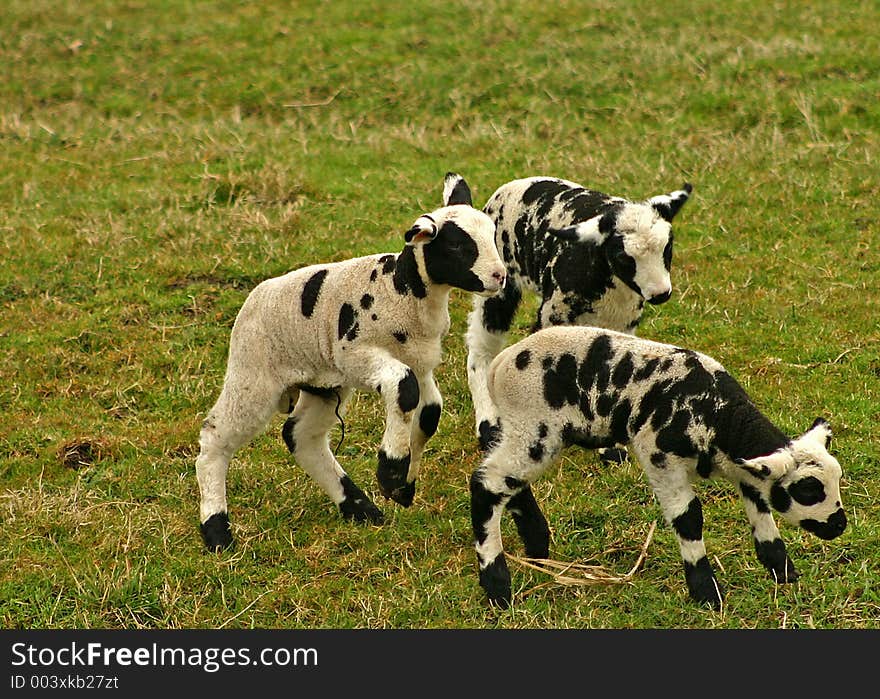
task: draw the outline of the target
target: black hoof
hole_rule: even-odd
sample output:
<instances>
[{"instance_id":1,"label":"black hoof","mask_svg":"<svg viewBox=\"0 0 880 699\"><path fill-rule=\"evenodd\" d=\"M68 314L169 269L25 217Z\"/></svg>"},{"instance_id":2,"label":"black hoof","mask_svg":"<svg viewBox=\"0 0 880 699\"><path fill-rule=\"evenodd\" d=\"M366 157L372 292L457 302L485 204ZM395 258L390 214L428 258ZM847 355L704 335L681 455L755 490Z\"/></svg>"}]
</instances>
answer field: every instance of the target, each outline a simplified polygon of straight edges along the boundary
<instances>
[{"instance_id":1,"label":"black hoof","mask_svg":"<svg viewBox=\"0 0 880 699\"><path fill-rule=\"evenodd\" d=\"M345 497L339 504L339 509L344 519L361 523L380 524L384 523L384 515L361 489L347 476L347 475L342 478L341 483Z\"/></svg>"},{"instance_id":2,"label":"black hoof","mask_svg":"<svg viewBox=\"0 0 880 699\"><path fill-rule=\"evenodd\" d=\"M500 425L496 424L491 424L488 420L484 420L479 423L478 433L479 448L484 452L491 450L497 443L501 436L501 432Z\"/></svg>"},{"instance_id":3,"label":"black hoof","mask_svg":"<svg viewBox=\"0 0 880 699\"><path fill-rule=\"evenodd\" d=\"M379 525L384 523L384 514L372 502L367 499L363 500L350 500L346 499L339 504L339 509L342 516L345 520L352 521L359 523L365 523Z\"/></svg>"},{"instance_id":4,"label":"black hoof","mask_svg":"<svg viewBox=\"0 0 880 699\"><path fill-rule=\"evenodd\" d=\"M227 512L222 512L213 515L200 525L201 534L206 547L213 552L219 552L229 547L232 543L233 539Z\"/></svg>"},{"instance_id":5,"label":"black hoof","mask_svg":"<svg viewBox=\"0 0 880 699\"><path fill-rule=\"evenodd\" d=\"M624 449L613 447L615 448L605 448L599 450L599 457L602 462L608 464L622 464L628 459L628 452Z\"/></svg>"},{"instance_id":6,"label":"black hoof","mask_svg":"<svg viewBox=\"0 0 880 699\"><path fill-rule=\"evenodd\" d=\"M695 564L685 563L686 581L691 599L700 604L708 604L715 609L720 609L723 598L723 592L718 584L707 558L703 557Z\"/></svg>"},{"instance_id":7,"label":"black hoof","mask_svg":"<svg viewBox=\"0 0 880 699\"><path fill-rule=\"evenodd\" d=\"M378 460L376 476L380 491L383 496L396 502L405 507L409 507L413 502L415 491L415 481L408 483L406 479L409 471L410 459L409 455L399 459L390 458L386 456L384 451L380 450Z\"/></svg>"},{"instance_id":8,"label":"black hoof","mask_svg":"<svg viewBox=\"0 0 880 699\"><path fill-rule=\"evenodd\" d=\"M479 577L480 584L486 593L490 604L505 609L509 607L512 601L511 580L509 570L503 552L485 568L480 570Z\"/></svg>"}]
</instances>

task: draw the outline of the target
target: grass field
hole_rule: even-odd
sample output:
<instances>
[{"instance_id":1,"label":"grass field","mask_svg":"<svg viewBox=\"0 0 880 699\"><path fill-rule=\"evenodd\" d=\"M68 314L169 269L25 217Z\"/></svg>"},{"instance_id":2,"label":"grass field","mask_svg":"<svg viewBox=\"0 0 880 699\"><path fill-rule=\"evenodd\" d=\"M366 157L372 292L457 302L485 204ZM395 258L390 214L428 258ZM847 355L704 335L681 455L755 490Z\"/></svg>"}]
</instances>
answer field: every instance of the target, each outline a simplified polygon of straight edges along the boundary
<instances>
[{"instance_id":1,"label":"grass field","mask_svg":"<svg viewBox=\"0 0 880 699\"><path fill-rule=\"evenodd\" d=\"M671 6L649 2L433 2L243 2L6 0L0 14L0 529L0 624L6 628L875 628L880 626L880 303L880 178L880 4L860 1L818 3L696 0ZM229 473L230 513L238 546L221 556L205 553L198 532L198 492L194 472L199 425L220 390L230 327L248 291L261 280L310 263L402 248L403 234L419 214L439 206L443 174L452 169L465 175L480 207L497 186L517 176L559 175L612 194L642 199L693 182L695 194L677 218L672 301L648 311L640 335L701 350L724 363L778 427L795 436L822 414L832 423L850 527L839 540L824 542L780 524L801 582L777 587L757 561L738 495L727 482L701 486L707 547L728 597L720 613L689 603L677 546L637 465L602 466L594 453L572 449L534 489L552 527L551 556L624 574L632 566L653 522L658 524L644 564L626 585L571 586L513 564L515 605L505 612L487 607L478 583L469 522L468 477L479 461L464 365L467 294L452 292L451 328L438 378L446 402L439 432L428 446L415 504L406 510L380 497L372 473L383 426L379 398L360 393L350 409L339 461L386 512L382 528L350 525L289 457L280 439L281 419L239 454ZM508 551L522 555L511 521L503 529Z\"/></svg>"}]
</instances>

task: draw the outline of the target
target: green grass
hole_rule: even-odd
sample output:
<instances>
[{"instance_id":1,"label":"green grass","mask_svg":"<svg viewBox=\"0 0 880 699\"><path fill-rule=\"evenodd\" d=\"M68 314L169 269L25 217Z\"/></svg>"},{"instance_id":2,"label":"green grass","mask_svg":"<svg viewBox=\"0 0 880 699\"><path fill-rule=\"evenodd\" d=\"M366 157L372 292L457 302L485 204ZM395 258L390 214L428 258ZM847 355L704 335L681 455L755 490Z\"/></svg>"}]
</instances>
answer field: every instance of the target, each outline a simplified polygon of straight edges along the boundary
<instances>
[{"instance_id":1,"label":"green grass","mask_svg":"<svg viewBox=\"0 0 880 699\"><path fill-rule=\"evenodd\" d=\"M0 623L7 628L357 627L374 628L876 628L880 623L878 502L880 498L880 336L877 163L880 158L880 8L874 3L690 2L671 8L647 2L475 3L415 2L91 2L8 0L2 10L0 108ZM469 523L468 476L479 463L464 365L465 293L451 295L452 326L438 378L446 402L439 432L429 446L414 506L405 510L379 497L372 472L383 425L379 399L362 393L352 405L339 460L387 513L383 528L350 525L285 454L277 423L237 455L228 482L236 550L209 556L200 544L194 463L200 422L220 390L231 322L249 290L260 280L306 264L402 248L402 234L419 214L437 207L446 170L464 174L480 206L497 186L514 177L550 173L635 199L694 183L695 195L678 217L673 301L649 310L640 335L699 349L723 362L781 429L796 435L821 414L832 422L851 526L841 539L825 543L783 524L782 533L803 576L796 586L775 586L757 562L742 508L728 483L701 486L708 548L728 597L720 614L688 602L675 538L661 522L642 568L626 586L558 586L539 573L512 566L516 604L504 613L487 607L478 584ZM573 450L534 488L552 527L552 556L627 572L660 510L637 466L603 467L593 453ZM522 554L511 521L503 529L508 551Z\"/></svg>"}]
</instances>

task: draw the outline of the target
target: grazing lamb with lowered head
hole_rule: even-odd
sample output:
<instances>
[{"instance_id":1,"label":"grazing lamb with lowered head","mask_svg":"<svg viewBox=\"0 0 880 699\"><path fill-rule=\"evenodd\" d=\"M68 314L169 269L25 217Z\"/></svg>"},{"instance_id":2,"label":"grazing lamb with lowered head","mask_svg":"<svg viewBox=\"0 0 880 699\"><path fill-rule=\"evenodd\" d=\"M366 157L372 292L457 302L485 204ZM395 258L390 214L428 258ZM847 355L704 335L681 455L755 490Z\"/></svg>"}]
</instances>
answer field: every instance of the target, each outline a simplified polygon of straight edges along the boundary
<instances>
[{"instance_id":1,"label":"grazing lamb with lowered head","mask_svg":"<svg viewBox=\"0 0 880 699\"><path fill-rule=\"evenodd\" d=\"M490 299L475 297L466 336L468 351L468 381L475 411L475 427L481 448L485 449L497 438L497 416L487 393L486 378L490 362L504 346L524 288L541 295L542 301L532 330L559 325L590 325L634 334L642 316L644 301L662 305L671 295L670 269L673 246L672 220L690 196L693 187L687 183L680 189L639 203L593 191L566 180L547 177L532 177L508 182L496 190L482 209L496 222L496 243L508 269L508 281L502 293ZM608 449L605 457L617 461L625 455Z\"/></svg>"},{"instance_id":2,"label":"grazing lamb with lowered head","mask_svg":"<svg viewBox=\"0 0 880 699\"><path fill-rule=\"evenodd\" d=\"M419 217L404 236L404 251L306 267L260 283L245 300L232 329L226 374L222 392L202 425L196 469L201 496L200 515L202 537L210 550L223 549L232 543L226 500L226 473L233 454L264 429L276 411L290 414L282 428L283 439L296 460L338 506L344 519L380 523L384 515L341 467L328 447L328 434L355 389L379 391L385 403L386 425L378 457L377 479L381 494L407 507L412 503L423 448L437 428L443 401L432 373L441 361L441 340L449 330L448 299L453 287L480 294L495 294L505 282L505 270L494 243L494 226L487 215L471 207L470 189L462 179L445 180L443 207Z\"/></svg>"},{"instance_id":3,"label":"grazing lamb with lowered head","mask_svg":"<svg viewBox=\"0 0 880 699\"><path fill-rule=\"evenodd\" d=\"M500 416L501 438L472 475L470 486L472 521L482 586L492 602L505 606L511 601L511 585L500 536L500 519L505 508L511 512L529 558L548 558L549 529L529 486L556 460L565 446L576 445L593 449L611 444L628 444L645 473L665 517L678 538L689 594L695 601L719 607L723 598L702 542L703 514L690 482L721 475L738 487L752 529L757 558L779 582L791 582L798 577L770 511L776 510L786 520L826 540L842 535L847 523L840 496L841 467L827 449L831 431L821 417L801 436L790 440L759 411L736 380L717 361L696 352L611 331L587 327L556 327L540 331L501 351L489 369L489 391Z\"/></svg>"}]
</instances>

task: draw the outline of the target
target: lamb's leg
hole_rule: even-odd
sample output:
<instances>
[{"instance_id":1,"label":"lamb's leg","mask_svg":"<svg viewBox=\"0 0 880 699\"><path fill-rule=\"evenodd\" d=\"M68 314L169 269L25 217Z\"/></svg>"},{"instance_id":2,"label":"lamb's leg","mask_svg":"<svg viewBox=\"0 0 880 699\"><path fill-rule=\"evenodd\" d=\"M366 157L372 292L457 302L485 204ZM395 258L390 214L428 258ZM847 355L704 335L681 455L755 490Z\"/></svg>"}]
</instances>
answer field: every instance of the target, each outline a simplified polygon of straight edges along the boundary
<instances>
[{"instance_id":1,"label":"lamb's leg","mask_svg":"<svg viewBox=\"0 0 880 699\"><path fill-rule=\"evenodd\" d=\"M785 545L771 513L770 507L757 490L743 483L740 487L743 502L752 530L756 553L759 560L778 583L785 583L797 581L799 575L792 561L788 556Z\"/></svg>"},{"instance_id":2,"label":"lamb's leg","mask_svg":"<svg viewBox=\"0 0 880 699\"><path fill-rule=\"evenodd\" d=\"M689 466L695 466L696 459L688 459L656 451L652 461L651 454L636 447L636 454L653 489L666 520L671 526L677 537L684 565L685 575L690 597L699 603L708 603L715 608L720 608L723 596L706 553L703 537L703 519L701 503L696 496L688 479Z\"/></svg>"},{"instance_id":3,"label":"lamb's leg","mask_svg":"<svg viewBox=\"0 0 880 699\"><path fill-rule=\"evenodd\" d=\"M237 380L235 376L228 376L218 400L209 412L203 423L200 434L200 452L196 460L196 471L200 494L200 529L205 544L212 552L227 548L232 542L232 534L229 522L226 495L226 479L229 463L235 452L263 430L276 412L283 389L269 382L253 379L244 382Z\"/></svg>"},{"instance_id":4,"label":"lamb's leg","mask_svg":"<svg viewBox=\"0 0 880 699\"><path fill-rule=\"evenodd\" d=\"M383 515L366 494L356 485L339 464L329 447L328 433L337 421L336 413L343 417L352 392L350 388L338 388L335 393L324 393L318 394L302 391L293 411L283 426L284 440L297 462L318 484L337 506L345 519L376 524L382 523Z\"/></svg>"},{"instance_id":5,"label":"lamb's leg","mask_svg":"<svg viewBox=\"0 0 880 699\"><path fill-rule=\"evenodd\" d=\"M550 531L547 521L534 497L531 487L528 485L508 501L506 508L511 514L520 537L523 542L526 556L531 558L542 559L548 558L549 552Z\"/></svg>"},{"instance_id":6,"label":"lamb's leg","mask_svg":"<svg viewBox=\"0 0 880 699\"><path fill-rule=\"evenodd\" d=\"M414 480L418 478L422 456L426 443L437 430L442 409L442 396L431 372L419 379L420 397L420 403L417 411L417 415L412 421L410 474Z\"/></svg>"},{"instance_id":7,"label":"lamb's leg","mask_svg":"<svg viewBox=\"0 0 880 699\"><path fill-rule=\"evenodd\" d=\"M471 517L475 546L479 568L479 583L487 594L489 602L504 608L508 607L512 601L511 579L503 549L500 524L505 507L512 495L503 478L500 479L488 472L485 464L473 472L470 481L470 495Z\"/></svg>"},{"instance_id":8,"label":"lamb's leg","mask_svg":"<svg viewBox=\"0 0 880 699\"><path fill-rule=\"evenodd\" d=\"M487 387L488 369L492 360L505 346L513 318L521 300L521 290L510 277L500 294L494 297L474 296L473 308L468 317L468 330L466 334L468 381L475 414L475 427L480 447L485 452L499 439L499 424L497 412L489 396Z\"/></svg>"},{"instance_id":9,"label":"lamb's leg","mask_svg":"<svg viewBox=\"0 0 880 699\"><path fill-rule=\"evenodd\" d=\"M343 369L347 375L356 378L358 384L372 387L379 392L385 402L386 424L378 454L377 479L381 493L386 497L406 507L412 504L415 492L415 474L411 468L411 441L413 416L420 402L421 393L418 380L411 368L384 351L372 347L363 350L350 352L344 359ZM336 358L341 365L343 358Z\"/></svg>"}]
</instances>

